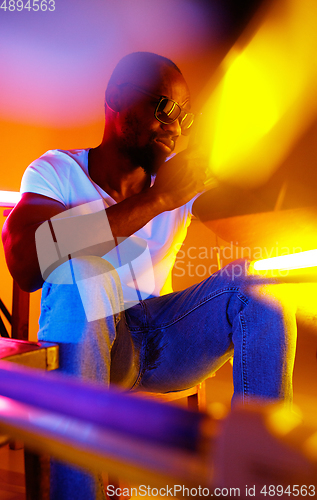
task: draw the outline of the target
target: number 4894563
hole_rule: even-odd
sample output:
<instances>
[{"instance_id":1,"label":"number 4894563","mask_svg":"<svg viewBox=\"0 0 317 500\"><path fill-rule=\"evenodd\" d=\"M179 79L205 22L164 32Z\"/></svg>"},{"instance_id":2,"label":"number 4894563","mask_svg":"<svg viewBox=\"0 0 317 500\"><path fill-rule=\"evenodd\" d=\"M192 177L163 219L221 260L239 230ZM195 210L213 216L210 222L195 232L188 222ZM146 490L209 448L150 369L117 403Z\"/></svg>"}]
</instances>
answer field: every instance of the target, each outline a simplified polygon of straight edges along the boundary
<instances>
[{"instance_id":1,"label":"number 4894563","mask_svg":"<svg viewBox=\"0 0 317 500\"><path fill-rule=\"evenodd\" d=\"M25 1L21 0L3 0L0 6L0 9L3 9L5 11L16 11L20 12L24 10L31 11L55 11L55 0L29 0Z\"/></svg>"},{"instance_id":2,"label":"number 4894563","mask_svg":"<svg viewBox=\"0 0 317 500\"><path fill-rule=\"evenodd\" d=\"M275 485L265 486L261 489L260 493L265 496L282 496L296 497L300 495L300 498L307 496L316 496L316 489L314 485L307 485L309 486L303 485L290 485L285 488L281 485L273 486Z\"/></svg>"}]
</instances>

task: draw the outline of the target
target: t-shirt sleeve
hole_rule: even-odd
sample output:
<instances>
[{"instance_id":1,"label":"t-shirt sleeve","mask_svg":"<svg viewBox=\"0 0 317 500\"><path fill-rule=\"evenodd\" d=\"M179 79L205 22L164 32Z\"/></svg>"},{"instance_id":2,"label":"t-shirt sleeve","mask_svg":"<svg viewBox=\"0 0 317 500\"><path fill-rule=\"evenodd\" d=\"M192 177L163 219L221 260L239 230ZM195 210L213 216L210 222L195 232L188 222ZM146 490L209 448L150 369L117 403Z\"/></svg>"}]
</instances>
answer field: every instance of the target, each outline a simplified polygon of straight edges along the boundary
<instances>
[{"instance_id":1,"label":"t-shirt sleeve","mask_svg":"<svg viewBox=\"0 0 317 500\"><path fill-rule=\"evenodd\" d=\"M196 194L188 203L187 201L186 207L190 215L193 215L192 208L193 210L193 205L195 201L202 193L200 193Z\"/></svg>"},{"instance_id":2,"label":"t-shirt sleeve","mask_svg":"<svg viewBox=\"0 0 317 500\"><path fill-rule=\"evenodd\" d=\"M67 158L63 163L55 152L47 152L28 166L22 177L20 192L23 193L30 192L39 194L51 198L60 202L66 206L67 204L68 178Z\"/></svg>"}]
</instances>

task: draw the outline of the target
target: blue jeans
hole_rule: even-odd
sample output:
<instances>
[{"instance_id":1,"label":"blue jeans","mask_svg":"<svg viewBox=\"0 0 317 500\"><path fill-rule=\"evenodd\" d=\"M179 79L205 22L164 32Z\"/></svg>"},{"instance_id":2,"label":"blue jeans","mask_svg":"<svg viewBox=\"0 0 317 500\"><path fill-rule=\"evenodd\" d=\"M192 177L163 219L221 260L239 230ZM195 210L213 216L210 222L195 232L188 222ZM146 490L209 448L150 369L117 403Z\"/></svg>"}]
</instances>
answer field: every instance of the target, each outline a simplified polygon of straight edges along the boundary
<instances>
[{"instance_id":1,"label":"blue jeans","mask_svg":"<svg viewBox=\"0 0 317 500\"><path fill-rule=\"evenodd\" d=\"M248 275L246 261L235 261L202 282L182 291L147 299L126 310L95 321L87 322L80 295L76 285L44 285L43 289L39 339L60 342L60 370L106 384L113 383L126 389L156 392L165 392L182 390L197 384L213 373L234 354L233 369L234 393L233 400L247 401L256 398L292 401L292 376L296 345L296 327L294 306L290 304L283 304L278 285L265 285L257 278ZM65 500L70 498L87 500L104 497L91 476L54 463L51 499ZM95 267L97 273L104 272L105 280L102 290L89 291L89 301L102 301L108 311L122 300L120 293L120 283L113 274L109 278L109 264L98 258L79 259L79 269L84 278L88 268Z\"/></svg>"}]
</instances>

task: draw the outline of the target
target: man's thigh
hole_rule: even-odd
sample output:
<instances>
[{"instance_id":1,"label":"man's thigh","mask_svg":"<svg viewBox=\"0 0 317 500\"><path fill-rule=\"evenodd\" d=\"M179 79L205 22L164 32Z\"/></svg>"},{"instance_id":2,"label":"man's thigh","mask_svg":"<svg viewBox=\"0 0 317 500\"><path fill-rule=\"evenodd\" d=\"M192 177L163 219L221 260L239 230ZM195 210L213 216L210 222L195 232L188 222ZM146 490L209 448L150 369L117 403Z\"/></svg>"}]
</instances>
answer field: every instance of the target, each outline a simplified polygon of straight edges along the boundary
<instances>
[{"instance_id":1,"label":"man's thigh","mask_svg":"<svg viewBox=\"0 0 317 500\"><path fill-rule=\"evenodd\" d=\"M183 390L196 384L218 369L224 362L232 356L233 351L231 318L235 317L245 306L247 300L240 291L241 279L233 280L227 275L217 273L204 281L185 290L160 297L147 299L139 304L126 311L126 321L140 358L140 368L139 377L135 388L155 392L165 392Z\"/></svg>"}]
</instances>

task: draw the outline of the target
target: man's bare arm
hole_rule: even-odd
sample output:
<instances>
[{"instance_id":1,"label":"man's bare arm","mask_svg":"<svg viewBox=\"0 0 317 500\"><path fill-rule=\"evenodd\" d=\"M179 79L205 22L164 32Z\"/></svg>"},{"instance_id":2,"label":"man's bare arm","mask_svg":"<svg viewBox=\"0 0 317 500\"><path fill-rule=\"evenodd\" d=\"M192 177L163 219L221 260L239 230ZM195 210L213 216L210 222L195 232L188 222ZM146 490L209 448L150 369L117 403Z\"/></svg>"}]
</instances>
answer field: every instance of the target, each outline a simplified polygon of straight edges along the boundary
<instances>
[{"instance_id":1,"label":"man's bare arm","mask_svg":"<svg viewBox=\"0 0 317 500\"><path fill-rule=\"evenodd\" d=\"M245 215L253 213L258 213L272 210L272 206L268 202L251 190L244 189L240 187L223 183L219 183L216 187L205 192L196 199L193 205L193 214L203 222L205 222L237 216Z\"/></svg>"},{"instance_id":2,"label":"man's bare arm","mask_svg":"<svg viewBox=\"0 0 317 500\"><path fill-rule=\"evenodd\" d=\"M65 206L59 202L50 198L36 194L30 193L25 193L19 202L11 212L6 221L3 227L2 236L7 264L12 275L22 289L28 291L33 291L41 287L43 282L38 262L35 243L35 231L43 222L66 210Z\"/></svg>"}]
</instances>

